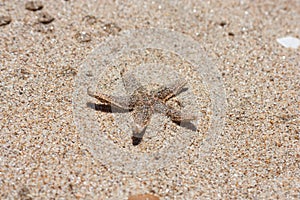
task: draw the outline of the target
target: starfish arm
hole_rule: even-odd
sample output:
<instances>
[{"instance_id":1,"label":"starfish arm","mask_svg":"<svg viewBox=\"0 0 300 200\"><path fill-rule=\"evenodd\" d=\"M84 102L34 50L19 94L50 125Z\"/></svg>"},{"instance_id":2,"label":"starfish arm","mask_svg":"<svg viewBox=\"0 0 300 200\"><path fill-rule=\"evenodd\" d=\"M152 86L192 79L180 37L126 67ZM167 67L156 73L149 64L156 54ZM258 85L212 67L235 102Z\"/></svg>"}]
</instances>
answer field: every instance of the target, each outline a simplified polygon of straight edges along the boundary
<instances>
[{"instance_id":1,"label":"starfish arm","mask_svg":"<svg viewBox=\"0 0 300 200\"><path fill-rule=\"evenodd\" d=\"M145 129L150 122L151 117L153 113L151 106L146 104L147 105L139 105L133 110L132 114L134 122L133 127L133 136L136 137L141 138Z\"/></svg>"},{"instance_id":2,"label":"starfish arm","mask_svg":"<svg viewBox=\"0 0 300 200\"><path fill-rule=\"evenodd\" d=\"M133 107L132 103L131 102L130 97L124 96L116 96L99 93L93 93L88 87L87 92L87 94L90 96L95 98L101 102L105 104L111 105L122 109L132 109Z\"/></svg>"},{"instance_id":3,"label":"starfish arm","mask_svg":"<svg viewBox=\"0 0 300 200\"><path fill-rule=\"evenodd\" d=\"M179 110L176 109L169 106L162 102L157 102L154 106L154 110L159 113L164 114L169 117L170 117L172 121L177 122L189 122L197 119L197 116L195 115L184 113Z\"/></svg>"},{"instance_id":4,"label":"starfish arm","mask_svg":"<svg viewBox=\"0 0 300 200\"><path fill-rule=\"evenodd\" d=\"M185 86L187 82L183 79L181 79L168 86L164 86L159 89L159 90L155 92L154 96L164 101L166 101L171 98L175 96L182 91L183 87Z\"/></svg>"},{"instance_id":5,"label":"starfish arm","mask_svg":"<svg viewBox=\"0 0 300 200\"><path fill-rule=\"evenodd\" d=\"M142 86L138 80L133 76L133 74L126 73L125 74L124 69L122 69L120 74L121 74L124 86L127 92L131 93Z\"/></svg>"}]
</instances>

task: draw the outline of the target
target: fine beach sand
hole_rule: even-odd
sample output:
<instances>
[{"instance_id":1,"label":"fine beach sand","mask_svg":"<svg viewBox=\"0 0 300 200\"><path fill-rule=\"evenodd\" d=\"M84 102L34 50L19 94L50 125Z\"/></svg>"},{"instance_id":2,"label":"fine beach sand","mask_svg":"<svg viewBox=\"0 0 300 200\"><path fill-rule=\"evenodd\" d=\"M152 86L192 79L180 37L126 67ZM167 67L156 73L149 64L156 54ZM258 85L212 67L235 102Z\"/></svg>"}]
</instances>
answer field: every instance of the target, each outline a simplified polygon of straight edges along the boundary
<instances>
[{"instance_id":1,"label":"fine beach sand","mask_svg":"<svg viewBox=\"0 0 300 200\"><path fill-rule=\"evenodd\" d=\"M26 1L0 1L0 4L0 146L0 199L126 199L135 194L150 194L163 199L300 199L300 49L286 48L277 42L278 38L290 36L300 39L300 2L296 0L288 1L171 1L165 4L158 1L79 1L71 0L41 1L40 5L25 5ZM131 141L130 113L99 112L87 107L84 112L94 117L93 126L99 124L97 134L85 136L89 132L83 132L79 126L86 118L77 111L78 81L87 63L92 62L90 55L109 38L112 43L117 43L117 37L130 30L149 30L150 28L177 32L193 40L211 61L211 69L217 69L218 83L222 83L222 94L217 92L216 97L224 98L220 119L223 125L219 130L208 135L210 128L215 125L211 120L215 117L214 102L212 88L205 81L207 77L193 76L192 63L165 50L145 49L120 56L119 65L109 64L105 72L107 77L95 80L95 87L108 91L120 83L119 70L113 67L139 63L134 58L150 58L160 66L169 65L173 67L168 73L185 78L188 82L188 89L169 103L178 108L199 112L201 117L195 125L198 132L179 126L163 116L155 115L141 144L133 148ZM141 155L149 155L154 152L160 157L156 163L141 163L138 171L128 163ZM97 140L102 135L114 144L114 148L123 156L115 161L116 152L100 153L109 148ZM160 69L145 62L139 66L154 74ZM192 136L187 146L176 146L179 137ZM166 156L158 151L171 144L177 150ZM87 77L98 75L91 72ZM90 102L97 102L90 97Z\"/></svg>"}]
</instances>

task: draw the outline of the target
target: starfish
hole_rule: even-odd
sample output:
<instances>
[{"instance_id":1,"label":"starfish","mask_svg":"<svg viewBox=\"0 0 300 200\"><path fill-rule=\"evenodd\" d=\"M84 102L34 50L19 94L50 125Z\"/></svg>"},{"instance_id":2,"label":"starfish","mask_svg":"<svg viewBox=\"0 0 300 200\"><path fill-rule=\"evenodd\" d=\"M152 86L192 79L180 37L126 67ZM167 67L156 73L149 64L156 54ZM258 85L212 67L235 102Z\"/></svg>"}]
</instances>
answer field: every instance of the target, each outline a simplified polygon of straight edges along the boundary
<instances>
[{"instance_id":1,"label":"starfish","mask_svg":"<svg viewBox=\"0 0 300 200\"><path fill-rule=\"evenodd\" d=\"M176 123L185 122L189 122L198 118L194 115L192 115L185 113L166 104L168 100L174 97L183 91L183 89L187 82L182 79L180 79L173 83L167 86L162 86L155 90L148 90L147 87L141 85L136 79L133 75L125 74L123 69L121 73L122 78L126 91L129 91L133 89L133 91L130 95L126 96L116 96L105 94L100 92L94 93L88 88L86 93L90 96L95 98L105 105L109 105L117 108L131 112L133 117L134 123L132 126L133 132L133 139L137 140L136 143L140 143L142 137L143 137L145 130L147 126L150 122L151 117L154 113L158 113L163 114L169 117L172 121Z\"/></svg>"}]
</instances>

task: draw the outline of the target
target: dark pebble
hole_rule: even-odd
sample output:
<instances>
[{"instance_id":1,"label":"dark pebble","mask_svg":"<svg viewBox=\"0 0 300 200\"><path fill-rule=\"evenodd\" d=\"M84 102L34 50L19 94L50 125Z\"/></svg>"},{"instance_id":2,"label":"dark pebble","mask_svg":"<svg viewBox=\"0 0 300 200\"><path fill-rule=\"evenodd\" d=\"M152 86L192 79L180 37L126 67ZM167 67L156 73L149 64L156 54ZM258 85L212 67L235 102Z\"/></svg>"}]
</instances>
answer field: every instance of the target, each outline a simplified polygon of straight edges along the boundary
<instances>
[{"instance_id":1,"label":"dark pebble","mask_svg":"<svg viewBox=\"0 0 300 200\"><path fill-rule=\"evenodd\" d=\"M228 24L224 21L223 21L218 24L223 27Z\"/></svg>"}]
</instances>

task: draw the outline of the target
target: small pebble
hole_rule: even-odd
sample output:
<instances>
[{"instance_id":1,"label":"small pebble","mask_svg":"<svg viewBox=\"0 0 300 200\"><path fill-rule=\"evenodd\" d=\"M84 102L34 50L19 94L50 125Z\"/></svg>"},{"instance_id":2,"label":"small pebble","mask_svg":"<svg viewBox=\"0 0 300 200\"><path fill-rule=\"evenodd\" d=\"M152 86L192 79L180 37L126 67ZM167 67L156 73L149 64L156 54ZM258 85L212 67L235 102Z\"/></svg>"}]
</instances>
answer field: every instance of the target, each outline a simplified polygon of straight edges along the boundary
<instances>
[{"instance_id":1,"label":"small pebble","mask_svg":"<svg viewBox=\"0 0 300 200\"><path fill-rule=\"evenodd\" d=\"M158 197L151 194L138 194L140 195L135 195L129 196L128 200L159 200L159 199Z\"/></svg>"},{"instance_id":2,"label":"small pebble","mask_svg":"<svg viewBox=\"0 0 300 200\"><path fill-rule=\"evenodd\" d=\"M223 27L228 24L224 21L222 21L218 24Z\"/></svg>"},{"instance_id":3,"label":"small pebble","mask_svg":"<svg viewBox=\"0 0 300 200\"><path fill-rule=\"evenodd\" d=\"M86 42L92 41L91 40L91 34L90 34L86 32L79 32L75 34L75 37L77 41L81 43Z\"/></svg>"},{"instance_id":4,"label":"small pebble","mask_svg":"<svg viewBox=\"0 0 300 200\"><path fill-rule=\"evenodd\" d=\"M51 25L44 25L40 23L36 23L34 26L34 30L37 32L44 33L46 34L55 32L55 30L54 26L50 24Z\"/></svg>"},{"instance_id":5,"label":"small pebble","mask_svg":"<svg viewBox=\"0 0 300 200\"><path fill-rule=\"evenodd\" d=\"M116 34L120 32L122 30L117 24L113 23L107 23L109 24L105 24L103 27L103 30L108 33L111 34L115 35Z\"/></svg>"},{"instance_id":6,"label":"small pebble","mask_svg":"<svg viewBox=\"0 0 300 200\"><path fill-rule=\"evenodd\" d=\"M41 1L30 1L25 4L25 8L28 10L33 11L41 10L43 7L43 5Z\"/></svg>"},{"instance_id":7,"label":"small pebble","mask_svg":"<svg viewBox=\"0 0 300 200\"><path fill-rule=\"evenodd\" d=\"M38 21L41 23L46 24L51 23L54 19L51 15L46 12L40 12L38 15Z\"/></svg>"},{"instance_id":8,"label":"small pebble","mask_svg":"<svg viewBox=\"0 0 300 200\"><path fill-rule=\"evenodd\" d=\"M97 21L96 17L94 16L88 15L84 17L83 20L84 21L88 24L91 25L95 24Z\"/></svg>"},{"instance_id":9,"label":"small pebble","mask_svg":"<svg viewBox=\"0 0 300 200\"><path fill-rule=\"evenodd\" d=\"M8 25L11 21L12 20L10 16L0 16L0 26Z\"/></svg>"}]
</instances>

